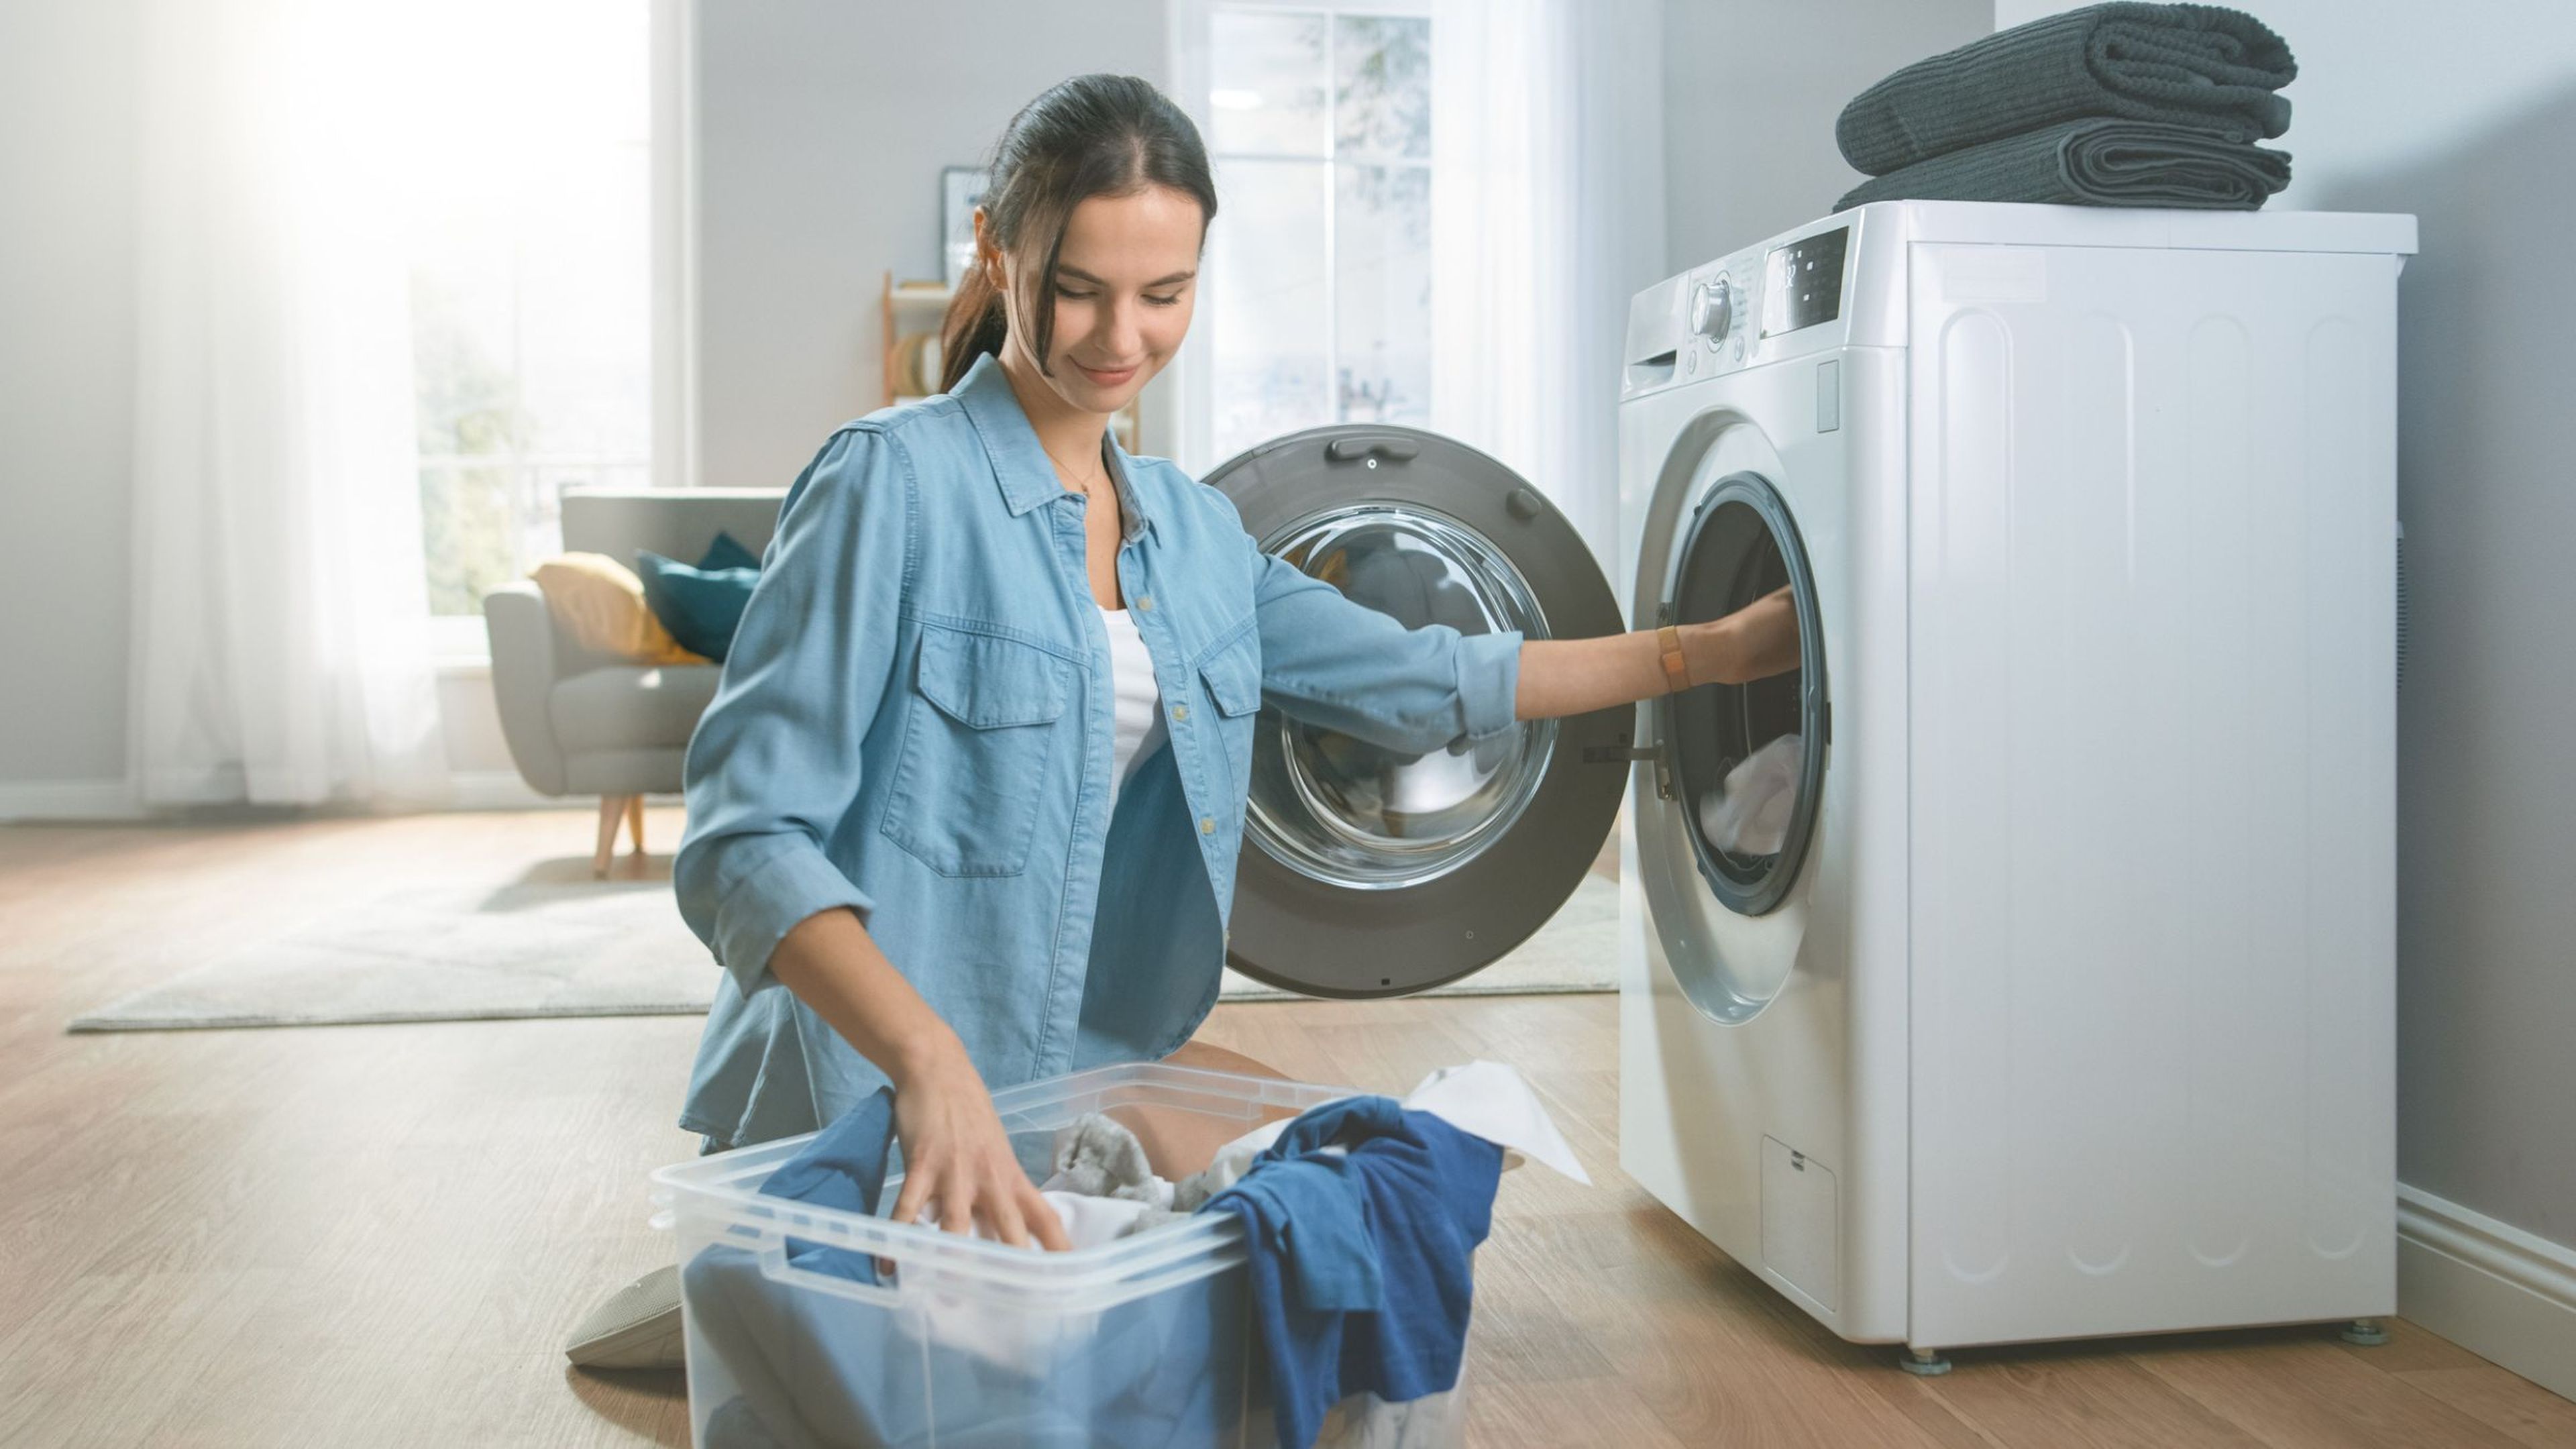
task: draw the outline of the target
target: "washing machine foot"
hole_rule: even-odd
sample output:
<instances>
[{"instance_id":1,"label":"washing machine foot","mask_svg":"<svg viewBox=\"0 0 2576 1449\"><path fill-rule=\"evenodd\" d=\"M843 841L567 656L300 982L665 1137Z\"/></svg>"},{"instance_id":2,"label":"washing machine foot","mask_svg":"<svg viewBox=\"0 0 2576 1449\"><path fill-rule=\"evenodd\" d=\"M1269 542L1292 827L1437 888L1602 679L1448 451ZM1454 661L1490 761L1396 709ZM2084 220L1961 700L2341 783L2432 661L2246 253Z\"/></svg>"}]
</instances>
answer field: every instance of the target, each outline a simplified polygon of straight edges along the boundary
<instances>
[{"instance_id":1,"label":"washing machine foot","mask_svg":"<svg viewBox=\"0 0 2576 1449\"><path fill-rule=\"evenodd\" d=\"M1952 1365L1947 1358L1932 1350L1908 1347L1900 1356L1898 1365L1906 1371L1917 1376L1930 1377L1944 1375L1951 1371Z\"/></svg>"},{"instance_id":2,"label":"washing machine foot","mask_svg":"<svg viewBox=\"0 0 2576 1449\"><path fill-rule=\"evenodd\" d=\"M2380 1346L2389 1342L2389 1334L2379 1320L2372 1318L2361 1318L2349 1321L2341 1330L2341 1338L2348 1343L2363 1346Z\"/></svg>"}]
</instances>

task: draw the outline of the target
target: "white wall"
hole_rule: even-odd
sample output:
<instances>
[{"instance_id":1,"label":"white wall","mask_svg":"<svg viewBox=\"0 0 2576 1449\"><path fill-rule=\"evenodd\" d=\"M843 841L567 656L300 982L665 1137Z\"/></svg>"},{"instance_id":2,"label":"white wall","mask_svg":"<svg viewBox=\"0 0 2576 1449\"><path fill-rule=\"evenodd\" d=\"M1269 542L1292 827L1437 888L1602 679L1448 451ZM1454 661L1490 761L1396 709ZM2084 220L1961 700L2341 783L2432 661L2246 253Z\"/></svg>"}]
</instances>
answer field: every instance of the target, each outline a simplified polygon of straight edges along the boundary
<instances>
[{"instance_id":1,"label":"white wall","mask_svg":"<svg viewBox=\"0 0 2576 1449\"><path fill-rule=\"evenodd\" d=\"M1072 7L1052 0L982 0L970 7L849 3L845 0L764 0L764 4L701 3L698 22L700 482L712 486L787 486L837 424L882 405L880 290L888 267L900 278L939 276L939 169L981 163L1015 110L1053 83L1080 73L1112 70L1168 85L1169 47L1164 0L1111 0ZM1143 400L1144 452L1168 453L1171 401L1160 378Z\"/></svg>"},{"instance_id":2,"label":"white wall","mask_svg":"<svg viewBox=\"0 0 2576 1449\"><path fill-rule=\"evenodd\" d=\"M80 4L0 5L0 190L9 224L0 228L0 523L9 542L10 566L0 569L0 785L32 781L67 810L81 800L113 802L123 791L128 560L127 542L133 359L137 42L136 0L86 0Z\"/></svg>"},{"instance_id":3,"label":"white wall","mask_svg":"<svg viewBox=\"0 0 2576 1449\"><path fill-rule=\"evenodd\" d=\"M2413 621L2400 707L2399 988L2401 1177L2413 1187L2561 1245L2576 1245L2576 856L2576 769L2566 744L2576 711L2575 445L2576 269L2576 9L2559 0L2493 0L2447 9L2409 0L2268 0L2257 8L2299 58L2292 126L2278 144L2294 154L2294 183L2273 207L2415 212L2422 249L2401 278L2400 488ZM1999 26L2069 7L1999 0Z\"/></svg>"},{"instance_id":4,"label":"white wall","mask_svg":"<svg viewBox=\"0 0 2576 1449\"><path fill-rule=\"evenodd\" d=\"M1833 120L1852 95L1899 67L1981 37L1993 24L1991 0L1666 0L1665 74L1668 276L1831 212L1835 199L1863 178L1843 162L1833 140Z\"/></svg>"}]
</instances>

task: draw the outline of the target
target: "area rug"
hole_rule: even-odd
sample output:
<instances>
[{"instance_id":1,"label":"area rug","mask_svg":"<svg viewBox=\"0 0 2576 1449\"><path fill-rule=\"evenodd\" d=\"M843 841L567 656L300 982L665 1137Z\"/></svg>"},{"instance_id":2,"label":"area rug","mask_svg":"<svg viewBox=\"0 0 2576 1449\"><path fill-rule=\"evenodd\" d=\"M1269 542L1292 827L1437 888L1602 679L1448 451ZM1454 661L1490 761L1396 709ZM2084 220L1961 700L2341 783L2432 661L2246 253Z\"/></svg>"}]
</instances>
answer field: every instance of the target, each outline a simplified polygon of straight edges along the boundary
<instances>
[{"instance_id":1,"label":"area rug","mask_svg":"<svg viewBox=\"0 0 2576 1449\"><path fill-rule=\"evenodd\" d=\"M254 944L73 1020L72 1033L591 1016L703 1014L718 978L711 957L679 917L668 880L598 881L532 881L491 888L427 887L394 890L326 913L267 941ZM1503 994L1615 990L1616 885L1589 873L1565 909L1521 947L1467 981L1426 994ZM1226 999L1293 999L1228 971L1221 989Z\"/></svg>"}]
</instances>

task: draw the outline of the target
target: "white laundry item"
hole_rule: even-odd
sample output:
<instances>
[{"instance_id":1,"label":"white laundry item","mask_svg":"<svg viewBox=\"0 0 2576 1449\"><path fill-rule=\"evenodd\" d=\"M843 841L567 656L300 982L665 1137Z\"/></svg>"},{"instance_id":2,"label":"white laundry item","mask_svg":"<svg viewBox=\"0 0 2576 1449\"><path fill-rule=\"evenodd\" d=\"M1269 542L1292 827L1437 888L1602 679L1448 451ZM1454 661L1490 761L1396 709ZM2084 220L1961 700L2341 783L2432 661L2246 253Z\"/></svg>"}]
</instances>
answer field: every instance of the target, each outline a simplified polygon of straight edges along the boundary
<instances>
[{"instance_id":1,"label":"white laundry item","mask_svg":"<svg viewBox=\"0 0 2576 1449\"><path fill-rule=\"evenodd\" d=\"M1098 606L1111 644L1114 715L1111 803L1137 765L1168 739L1150 655L1130 611Z\"/></svg>"},{"instance_id":2,"label":"white laundry item","mask_svg":"<svg viewBox=\"0 0 2576 1449\"><path fill-rule=\"evenodd\" d=\"M1495 1062L1477 1060L1431 1072L1403 1101L1405 1108L1432 1113L1460 1130L1506 1148L1505 1170L1515 1167L1523 1156L1586 1186L1592 1182L1531 1087L1515 1068Z\"/></svg>"},{"instance_id":3,"label":"white laundry item","mask_svg":"<svg viewBox=\"0 0 2576 1449\"><path fill-rule=\"evenodd\" d=\"M1116 1240L1133 1220L1153 1207L1150 1203L1133 1199L1094 1197L1060 1191L1042 1193L1043 1198L1055 1209L1073 1249L1095 1246Z\"/></svg>"},{"instance_id":4,"label":"white laundry item","mask_svg":"<svg viewBox=\"0 0 2576 1449\"><path fill-rule=\"evenodd\" d=\"M1798 734L1776 736L1730 770L1721 786L1701 797L1698 812L1701 827L1709 843L1722 850L1743 854L1777 854L1784 846L1803 766L1803 743Z\"/></svg>"}]
</instances>

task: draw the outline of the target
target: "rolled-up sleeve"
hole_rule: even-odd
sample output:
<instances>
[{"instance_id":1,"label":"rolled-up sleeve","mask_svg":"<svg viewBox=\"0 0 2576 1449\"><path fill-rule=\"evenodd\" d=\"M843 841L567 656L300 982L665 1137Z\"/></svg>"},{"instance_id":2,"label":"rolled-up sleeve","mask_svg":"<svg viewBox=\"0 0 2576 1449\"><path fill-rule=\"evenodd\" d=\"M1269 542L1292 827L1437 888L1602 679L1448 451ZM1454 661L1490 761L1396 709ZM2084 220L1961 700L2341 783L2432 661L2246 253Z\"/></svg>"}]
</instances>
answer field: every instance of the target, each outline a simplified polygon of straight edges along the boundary
<instances>
[{"instance_id":1,"label":"rolled-up sleeve","mask_svg":"<svg viewBox=\"0 0 2576 1449\"><path fill-rule=\"evenodd\" d=\"M824 910L848 906L866 922L875 903L823 849L860 793L861 747L889 685L916 505L912 472L899 442L870 427L836 433L783 499L777 529L723 667L722 683L691 738L683 770L688 823L672 869L680 914L747 994L760 984L778 941L797 923Z\"/></svg>"},{"instance_id":2,"label":"rolled-up sleeve","mask_svg":"<svg viewBox=\"0 0 2576 1449\"><path fill-rule=\"evenodd\" d=\"M1246 544L1261 558L1255 594L1265 693L1293 716L1393 749L1423 754L1463 740L1478 741L1513 728L1522 632L1513 629L1467 635L1451 625L1435 622L1413 627L1347 596L1280 557L1263 554L1247 533Z\"/></svg>"}]
</instances>

